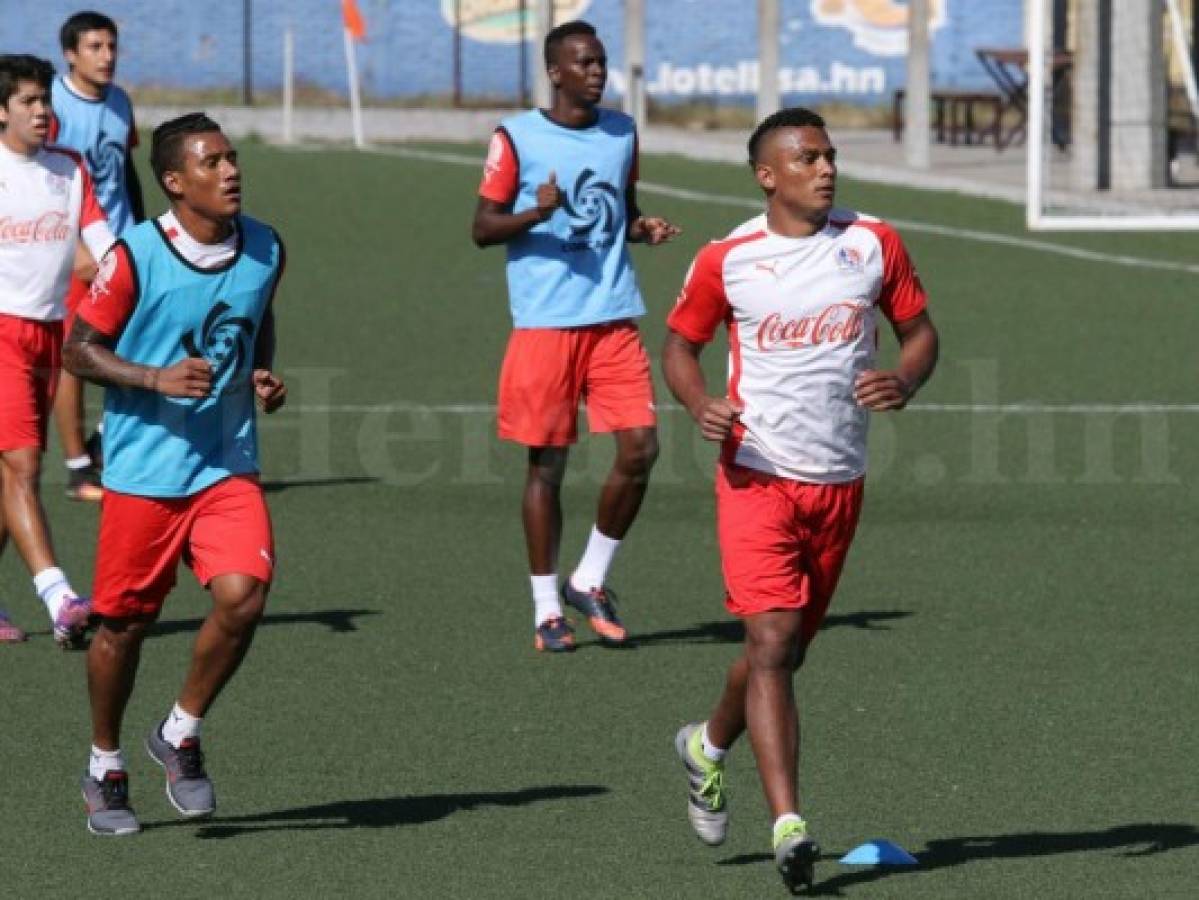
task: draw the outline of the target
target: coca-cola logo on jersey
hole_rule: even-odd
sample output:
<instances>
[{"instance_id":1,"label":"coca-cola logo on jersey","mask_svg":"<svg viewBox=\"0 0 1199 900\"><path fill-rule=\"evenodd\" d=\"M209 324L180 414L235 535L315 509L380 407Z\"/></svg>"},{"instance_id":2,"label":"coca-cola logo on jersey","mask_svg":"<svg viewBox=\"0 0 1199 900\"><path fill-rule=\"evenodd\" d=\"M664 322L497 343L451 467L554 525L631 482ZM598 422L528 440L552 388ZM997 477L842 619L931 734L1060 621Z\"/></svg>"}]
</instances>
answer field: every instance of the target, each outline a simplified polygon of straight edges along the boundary
<instances>
[{"instance_id":1,"label":"coca-cola logo on jersey","mask_svg":"<svg viewBox=\"0 0 1199 900\"><path fill-rule=\"evenodd\" d=\"M757 345L760 350L768 351L799 348L826 344L849 343L859 338L863 332L865 317L871 307L856 301L842 301L831 305L815 315L789 319L777 312L769 314L758 328Z\"/></svg>"},{"instance_id":2,"label":"coca-cola logo on jersey","mask_svg":"<svg viewBox=\"0 0 1199 900\"><path fill-rule=\"evenodd\" d=\"M69 217L63 212L48 212L35 219L25 220L15 220L10 217L0 217L0 243L13 244L46 243L66 241L70 235Z\"/></svg>"}]
</instances>

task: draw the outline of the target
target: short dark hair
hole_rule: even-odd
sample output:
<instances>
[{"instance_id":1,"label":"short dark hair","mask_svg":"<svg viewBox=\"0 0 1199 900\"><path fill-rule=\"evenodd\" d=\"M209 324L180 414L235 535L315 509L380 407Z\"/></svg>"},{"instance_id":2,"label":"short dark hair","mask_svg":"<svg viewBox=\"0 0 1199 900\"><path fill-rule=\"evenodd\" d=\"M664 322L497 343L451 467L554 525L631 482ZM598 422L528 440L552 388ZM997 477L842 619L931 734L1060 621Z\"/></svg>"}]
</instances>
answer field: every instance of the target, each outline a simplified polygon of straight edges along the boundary
<instances>
[{"instance_id":1,"label":"short dark hair","mask_svg":"<svg viewBox=\"0 0 1199 900\"><path fill-rule=\"evenodd\" d=\"M182 165L182 149L185 138L190 135L221 131L220 126L203 112L194 112L163 122L152 132L150 155L150 164L153 172L161 187L167 192L162 178L167 171L178 171Z\"/></svg>"},{"instance_id":2,"label":"short dark hair","mask_svg":"<svg viewBox=\"0 0 1199 900\"><path fill-rule=\"evenodd\" d=\"M544 41L544 60L547 68L556 63L559 50L565 39L572 36L596 36L597 32L594 26L584 20L573 20L561 24L548 31Z\"/></svg>"},{"instance_id":3,"label":"short dark hair","mask_svg":"<svg viewBox=\"0 0 1199 900\"><path fill-rule=\"evenodd\" d=\"M782 109L766 117L756 128L748 140L747 147L750 166L756 165L758 161L758 154L762 141L766 134L776 129L787 127L812 127L825 128L826 124L823 118L812 110L802 107L791 107Z\"/></svg>"},{"instance_id":4,"label":"short dark hair","mask_svg":"<svg viewBox=\"0 0 1199 900\"><path fill-rule=\"evenodd\" d=\"M16 92L19 81L32 81L49 91L55 72L53 65L48 61L31 55L21 54L0 55L0 106L6 106L9 100Z\"/></svg>"},{"instance_id":5,"label":"short dark hair","mask_svg":"<svg viewBox=\"0 0 1199 900\"><path fill-rule=\"evenodd\" d=\"M102 30L111 32L115 37L119 35L118 29L114 21L109 17L96 11L84 10L76 13L69 17L61 27L59 36L61 47L64 52L77 50L80 39L84 32Z\"/></svg>"}]
</instances>

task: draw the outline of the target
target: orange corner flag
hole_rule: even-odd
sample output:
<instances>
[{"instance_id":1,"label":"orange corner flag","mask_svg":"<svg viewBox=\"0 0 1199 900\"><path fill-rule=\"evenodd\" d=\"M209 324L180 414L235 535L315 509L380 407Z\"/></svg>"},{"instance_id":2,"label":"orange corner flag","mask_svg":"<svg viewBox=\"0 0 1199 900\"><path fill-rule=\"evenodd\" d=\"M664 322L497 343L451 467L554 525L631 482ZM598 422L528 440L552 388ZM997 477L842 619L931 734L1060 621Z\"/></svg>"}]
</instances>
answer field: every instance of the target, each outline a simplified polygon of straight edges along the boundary
<instances>
[{"instance_id":1,"label":"orange corner flag","mask_svg":"<svg viewBox=\"0 0 1199 900\"><path fill-rule=\"evenodd\" d=\"M364 41L366 37L366 29L365 22L359 9L356 0L341 0L342 11L344 26L352 38L358 41Z\"/></svg>"}]
</instances>

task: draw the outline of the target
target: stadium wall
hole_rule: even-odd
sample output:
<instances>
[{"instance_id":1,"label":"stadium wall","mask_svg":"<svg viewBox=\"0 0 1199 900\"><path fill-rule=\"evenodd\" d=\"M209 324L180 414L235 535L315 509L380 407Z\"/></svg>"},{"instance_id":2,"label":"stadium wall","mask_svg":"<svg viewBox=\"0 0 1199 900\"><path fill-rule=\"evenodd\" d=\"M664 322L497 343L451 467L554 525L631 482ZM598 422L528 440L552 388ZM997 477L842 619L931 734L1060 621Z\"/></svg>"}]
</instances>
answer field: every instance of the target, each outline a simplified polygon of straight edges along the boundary
<instances>
[{"instance_id":1,"label":"stadium wall","mask_svg":"<svg viewBox=\"0 0 1199 900\"><path fill-rule=\"evenodd\" d=\"M904 82L906 4L895 0L781 0L781 55L783 95L791 102L833 102L877 106ZM132 88L240 92L243 84L243 0L218 0L204 5L188 0L109 0L94 5L117 20L123 37L119 81ZM657 0L646 4L647 79L650 96L660 103L703 101L750 103L756 89L756 17L753 3L718 0ZM369 34L358 52L365 96L376 101L409 101L453 95L453 0L358 0ZM346 90L339 0L252 0L252 83L256 92L278 92L281 81L283 32L290 25L295 35L297 81L302 85L342 96ZM972 51L978 46L1016 46L1022 43L1023 0L933 0L932 73L934 87L985 88L992 86ZM520 94L517 0L458 0L466 22L462 44L462 96L469 101L514 101ZM69 13L92 4L74 0L1 0L0 45L4 52L32 52L61 63L56 30ZM556 0L558 21L580 16L595 23L610 53L613 95L623 93L623 0ZM529 47L527 59L537 66L538 49Z\"/></svg>"}]
</instances>

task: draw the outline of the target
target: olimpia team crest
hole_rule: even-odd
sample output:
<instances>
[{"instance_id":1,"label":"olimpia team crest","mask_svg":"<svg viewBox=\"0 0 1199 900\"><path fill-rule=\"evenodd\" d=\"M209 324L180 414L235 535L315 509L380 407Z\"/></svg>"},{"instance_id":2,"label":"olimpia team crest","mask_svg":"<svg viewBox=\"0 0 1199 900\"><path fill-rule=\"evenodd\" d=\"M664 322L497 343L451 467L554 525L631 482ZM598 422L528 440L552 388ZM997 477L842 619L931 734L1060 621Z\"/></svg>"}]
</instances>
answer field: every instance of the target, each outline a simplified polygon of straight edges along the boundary
<instances>
[{"instance_id":1,"label":"olimpia team crest","mask_svg":"<svg viewBox=\"0 0 1199 900\"><path fill-rule=\"evenodd\" d=\"M463 33L466 37L485 43L518 43L523 33L529 40L538 32L535 26L536 6L535 0L524 0L525 21L523 31L521 25L521 3L517 0L456 0L460 9ZM569 21L581 17L591 5L591 0L554 0L554 22L559 23ZM445 22L453 28L455 20L455 0L441 0L441 11Z\"/></svg>"}]
</instances>

